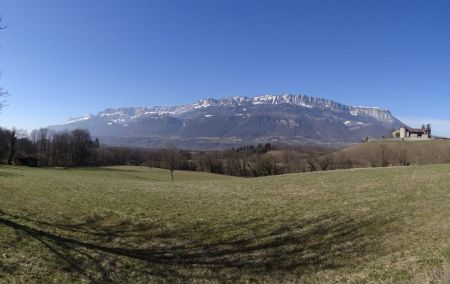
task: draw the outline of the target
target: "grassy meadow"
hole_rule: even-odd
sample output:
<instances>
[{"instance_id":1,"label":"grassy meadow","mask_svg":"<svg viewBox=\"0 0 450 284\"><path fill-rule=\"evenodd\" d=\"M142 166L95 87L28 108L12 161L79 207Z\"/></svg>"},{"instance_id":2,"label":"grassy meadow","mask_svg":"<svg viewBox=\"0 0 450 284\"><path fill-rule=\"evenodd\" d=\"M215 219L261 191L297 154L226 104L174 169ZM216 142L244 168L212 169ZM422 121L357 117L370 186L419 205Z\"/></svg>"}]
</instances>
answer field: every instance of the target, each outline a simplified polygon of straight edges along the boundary
<instances>
[{"instance_id":1,"label":"grassy meadow","mask_svg":"<svg viewBox=\"0 0 450 284\"><path fill-rule=\"evenodd\" d=\"M118 167L77 169L0 167L0 282L15 283L83 282L94 283L112 282L129 283L192 282L197 283L226 282L351 283L387 282L404 283L444 282L450 279L450 165L423 166L331 171L247 179L193 172L175 172L175 182L170 181L170 172L142 167Z\"/></svg>"}]
</instances>

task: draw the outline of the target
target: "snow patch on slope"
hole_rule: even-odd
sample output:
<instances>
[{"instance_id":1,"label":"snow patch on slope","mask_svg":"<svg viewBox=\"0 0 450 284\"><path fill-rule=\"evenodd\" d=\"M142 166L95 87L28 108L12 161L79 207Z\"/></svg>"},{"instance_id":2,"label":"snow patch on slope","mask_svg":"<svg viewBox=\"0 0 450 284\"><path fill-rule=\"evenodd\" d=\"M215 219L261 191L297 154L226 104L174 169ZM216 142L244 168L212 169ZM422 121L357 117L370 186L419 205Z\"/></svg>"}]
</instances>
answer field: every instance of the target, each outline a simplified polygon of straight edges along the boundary
<instances>
[{"instance_id":1,"label":"snow patch on slope","mask_svg":"<svg viewBox=\"0 0 450 284\"><path fill-rule=\"evenodd\" d=\"M67 121L66 124L76 123L79 122L86 121L94 117L95 117L95 116L88 114L85 115L77 118L72 118Z\"/></svg>"}]
</instances>

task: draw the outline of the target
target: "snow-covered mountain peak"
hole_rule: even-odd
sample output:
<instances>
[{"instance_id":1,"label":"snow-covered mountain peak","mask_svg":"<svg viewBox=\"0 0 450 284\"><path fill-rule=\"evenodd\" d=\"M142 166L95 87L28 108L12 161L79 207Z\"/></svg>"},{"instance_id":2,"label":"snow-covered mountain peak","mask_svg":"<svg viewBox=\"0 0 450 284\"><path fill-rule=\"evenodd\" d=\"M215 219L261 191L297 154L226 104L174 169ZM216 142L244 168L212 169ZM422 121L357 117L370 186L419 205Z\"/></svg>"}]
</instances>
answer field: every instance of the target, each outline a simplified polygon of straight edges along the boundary
<instances>
[{"instance_id":1,"label":"snow-covered mountain peak","mask_svg":"<svg viewBox=\"0 0 450 284\"><path fill-rule=\"evenodd\" d=\"M81 117L69 120L66 124L70 124L87 120L97 117L105 120L109 120L115 123L124 124L130 121L150 117L172 116L176 117L196 111L205 110L211 107L238 107L236 106L255 107L263 105L269 106L272 105L288 105L303 108L325 110L342 113L348 113L354 116L366 116L374 118L379 121L388 123L392 123L395 119L388 110L375 107L347 106L327 99L312 97L304 95L283 94L279 95L272 95L268 94L249 98L245 96L224 97L219 99L209 98L197 101L196 103L176 106L129 107L118 108L114 109L110 108L100 112L96 115L85 115Z\"/></svg>"}]
</instances>

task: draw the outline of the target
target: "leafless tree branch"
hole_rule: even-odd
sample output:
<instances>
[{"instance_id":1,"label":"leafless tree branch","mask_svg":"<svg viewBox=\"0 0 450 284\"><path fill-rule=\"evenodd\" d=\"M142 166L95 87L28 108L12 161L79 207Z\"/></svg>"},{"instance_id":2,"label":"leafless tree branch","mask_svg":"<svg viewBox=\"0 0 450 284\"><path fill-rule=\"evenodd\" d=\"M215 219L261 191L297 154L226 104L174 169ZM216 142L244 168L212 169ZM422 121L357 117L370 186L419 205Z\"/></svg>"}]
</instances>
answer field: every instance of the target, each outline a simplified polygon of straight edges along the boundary
<instances>
[{"instance_id":1,"label":"leafless tree branch","mask_svg":"<svg viewBox=\"0 0 450 284\"><path fill-rule=\"evenodd\" d=\"M0 111L6 104L6 102L4 98L9 95L8 91L3 88L0 87ZM2 24L3 20L3 18L4 17L0 16L0 30L2 29L6 29L7 27L6 25Z\"/></svg>"}]
</instances>

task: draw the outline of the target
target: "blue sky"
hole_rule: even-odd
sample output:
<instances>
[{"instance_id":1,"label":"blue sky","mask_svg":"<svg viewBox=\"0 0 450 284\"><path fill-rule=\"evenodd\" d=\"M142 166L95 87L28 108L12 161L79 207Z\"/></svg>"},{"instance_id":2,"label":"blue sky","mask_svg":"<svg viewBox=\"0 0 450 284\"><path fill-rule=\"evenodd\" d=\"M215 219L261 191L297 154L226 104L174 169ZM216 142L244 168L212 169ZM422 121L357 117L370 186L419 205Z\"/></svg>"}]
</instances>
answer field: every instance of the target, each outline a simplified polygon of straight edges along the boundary
<instances>
[{"instance_id":1,"label":"blue sky","mask_svg":"<svg viewBox=\"0 0 450 284\"><path fill-rule=\"evenodd\" d=\"M0 125L29 129L63 122L70 117L97 112L109 107L183 104L209 97L295 93L327 98L351 105L379 106L391 109L394 114L412 124L433 123L435 131L443 135L450 135L450 0L312 0L308 1L266 0L138 0L131 1L111 0L0 0L0 12L9 28L0 32L0 69L2 73L0 84L12 93L8 105L0 115Z\"/></svg>"}]
</instances>

